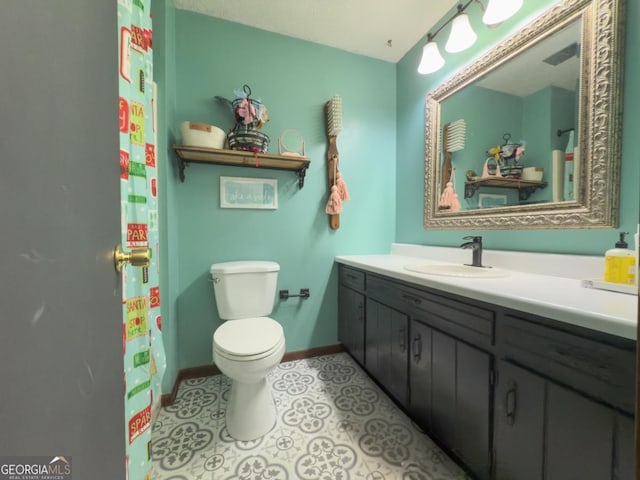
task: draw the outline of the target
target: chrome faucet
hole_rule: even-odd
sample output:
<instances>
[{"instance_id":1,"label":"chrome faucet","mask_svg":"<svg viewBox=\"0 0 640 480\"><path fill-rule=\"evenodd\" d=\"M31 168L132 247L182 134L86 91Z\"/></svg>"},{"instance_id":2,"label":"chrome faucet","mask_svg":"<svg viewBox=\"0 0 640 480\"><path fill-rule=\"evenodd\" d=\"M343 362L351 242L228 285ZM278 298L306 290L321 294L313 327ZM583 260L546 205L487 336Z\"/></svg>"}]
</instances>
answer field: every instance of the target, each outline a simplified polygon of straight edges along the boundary
<instances>
[{"instance_id":1,"label":"chrome faucet","mask_svg":"<svg viewBox=\"0 0 640 480\"><path fill-rule=\"evenodd\" d=\"M475 267L483 267L482 262L482 236L467 236L462 238L465 240L470 240L470 241L463 243L460 248L473 250L472 264L466 264Z\"/></svg>"}]
</instances>

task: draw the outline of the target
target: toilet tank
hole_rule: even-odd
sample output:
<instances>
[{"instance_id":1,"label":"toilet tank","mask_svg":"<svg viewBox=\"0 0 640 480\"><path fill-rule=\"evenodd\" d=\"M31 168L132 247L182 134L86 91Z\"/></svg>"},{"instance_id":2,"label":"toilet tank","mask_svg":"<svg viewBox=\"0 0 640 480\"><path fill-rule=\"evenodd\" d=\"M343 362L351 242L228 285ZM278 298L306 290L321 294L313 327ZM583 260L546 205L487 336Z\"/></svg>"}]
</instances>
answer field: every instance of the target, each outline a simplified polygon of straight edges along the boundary
<instances>
[{"instance_id":1,"label":"toilet tank","mask_svg":"<svg viewBox=\"0 0 640 480\"><path fill-rule=\"evenodd\" d=\"M275 298L278 272L280 268L278 263L269 261L234 261L213 264L209 270L213 279L214 291L218 313L221 319L229 320L253 317L267 316L272 312Z\"/></svg>"}]
</instances>

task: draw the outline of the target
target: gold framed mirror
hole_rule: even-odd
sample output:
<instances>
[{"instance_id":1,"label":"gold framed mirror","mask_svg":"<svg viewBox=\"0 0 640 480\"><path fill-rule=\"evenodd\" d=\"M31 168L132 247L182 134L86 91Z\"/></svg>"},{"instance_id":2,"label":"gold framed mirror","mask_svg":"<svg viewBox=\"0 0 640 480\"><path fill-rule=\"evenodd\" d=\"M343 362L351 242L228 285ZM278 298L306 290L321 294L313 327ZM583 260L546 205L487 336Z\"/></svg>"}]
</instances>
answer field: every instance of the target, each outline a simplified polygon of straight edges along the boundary
<instances>
[{"instance_id":1,"label":"gold framed mirror","mask_svg":"<svg viewBox=\"0 0 640 480\"><path fill-rule=\"evenodd\" d=\"M503 229L606 228L617 227L619 205L623 40L623 0L565 0L556 4L529 24L430 92L426 99L424 228L429 229ZM442 200L448 179L462 208L449 208ZM521 147L517 160L514 153L517 146ZM449 156L451 169L445 160Z\"/></svg>"}]
</instances>

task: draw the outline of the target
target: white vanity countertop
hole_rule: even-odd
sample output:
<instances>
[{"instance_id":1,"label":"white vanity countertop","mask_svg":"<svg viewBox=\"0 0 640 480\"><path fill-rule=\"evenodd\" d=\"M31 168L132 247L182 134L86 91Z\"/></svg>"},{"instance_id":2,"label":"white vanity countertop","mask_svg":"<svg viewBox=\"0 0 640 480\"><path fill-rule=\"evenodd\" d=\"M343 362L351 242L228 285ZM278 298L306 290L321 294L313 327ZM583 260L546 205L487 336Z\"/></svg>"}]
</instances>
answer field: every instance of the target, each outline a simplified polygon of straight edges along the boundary
<instances>
[{"instance_id":1,"label":"white vanity countertop","mask_svg":"<svg viewBox=\"0 0 640 480\"><path fill-rule=\"evenodd\" d=\"M463 278L415 273L405 269L405 265L433 263L471 263L471 251L453 248L393 244L390 254L337 256L337 262L407 282L439 290L603 332L635 340L637 321L637 295L632 295L582 287L581 279L601 277L604 261L602 257L594 257L548 254L537 254L484 250L483 264L509 270L510 276L495 278Z\"/></svg>"}]
</instances>

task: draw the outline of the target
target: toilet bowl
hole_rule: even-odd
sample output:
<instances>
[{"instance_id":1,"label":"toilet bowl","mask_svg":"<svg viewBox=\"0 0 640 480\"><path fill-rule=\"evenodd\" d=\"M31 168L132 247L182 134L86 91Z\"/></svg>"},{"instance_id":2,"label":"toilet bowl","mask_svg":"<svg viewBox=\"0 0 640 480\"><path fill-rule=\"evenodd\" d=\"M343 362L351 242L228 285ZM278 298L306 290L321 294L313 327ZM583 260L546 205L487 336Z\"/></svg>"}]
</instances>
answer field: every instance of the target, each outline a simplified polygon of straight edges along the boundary
<instances>
[{"instance_id":1,"label":"toilet bowl","mask_svg":"<svg viewBox=\"0 0 640 480\"><path fill-rule=\"evenodd\" d=\"M220 371L231 379L232 383L225 415L227 431L233 439L245 441L257 439L270 431L276 422L277 412L271 389L267 376L281 361L285 352L285 339L282 327L278 322L266 316L271 313L274 301L278 264L273 262L256 262L244 261L213 264L210 270L213 278L217 309L221 318L226 321L213 333L213 360Z\"/></svg>"},{"instance_id":2,"label":"toilet bowl","mask_svg":"<svg viewBox=\"0 0 640 480\"><path fill-rule=\"evenodd\" d=\"M227 322L217 329L214 335L214 361L220 371L232 380L232 385L226 411L226 425L229 435L235 439L244 441L256 439L269 432L276 422L277 412L271 389L266 377L281 361L285 352L285 341L283 331L279 323L267 317L260 317ZM250 349L242 340L251 332Z\"/></svg>"}]
</instances>

